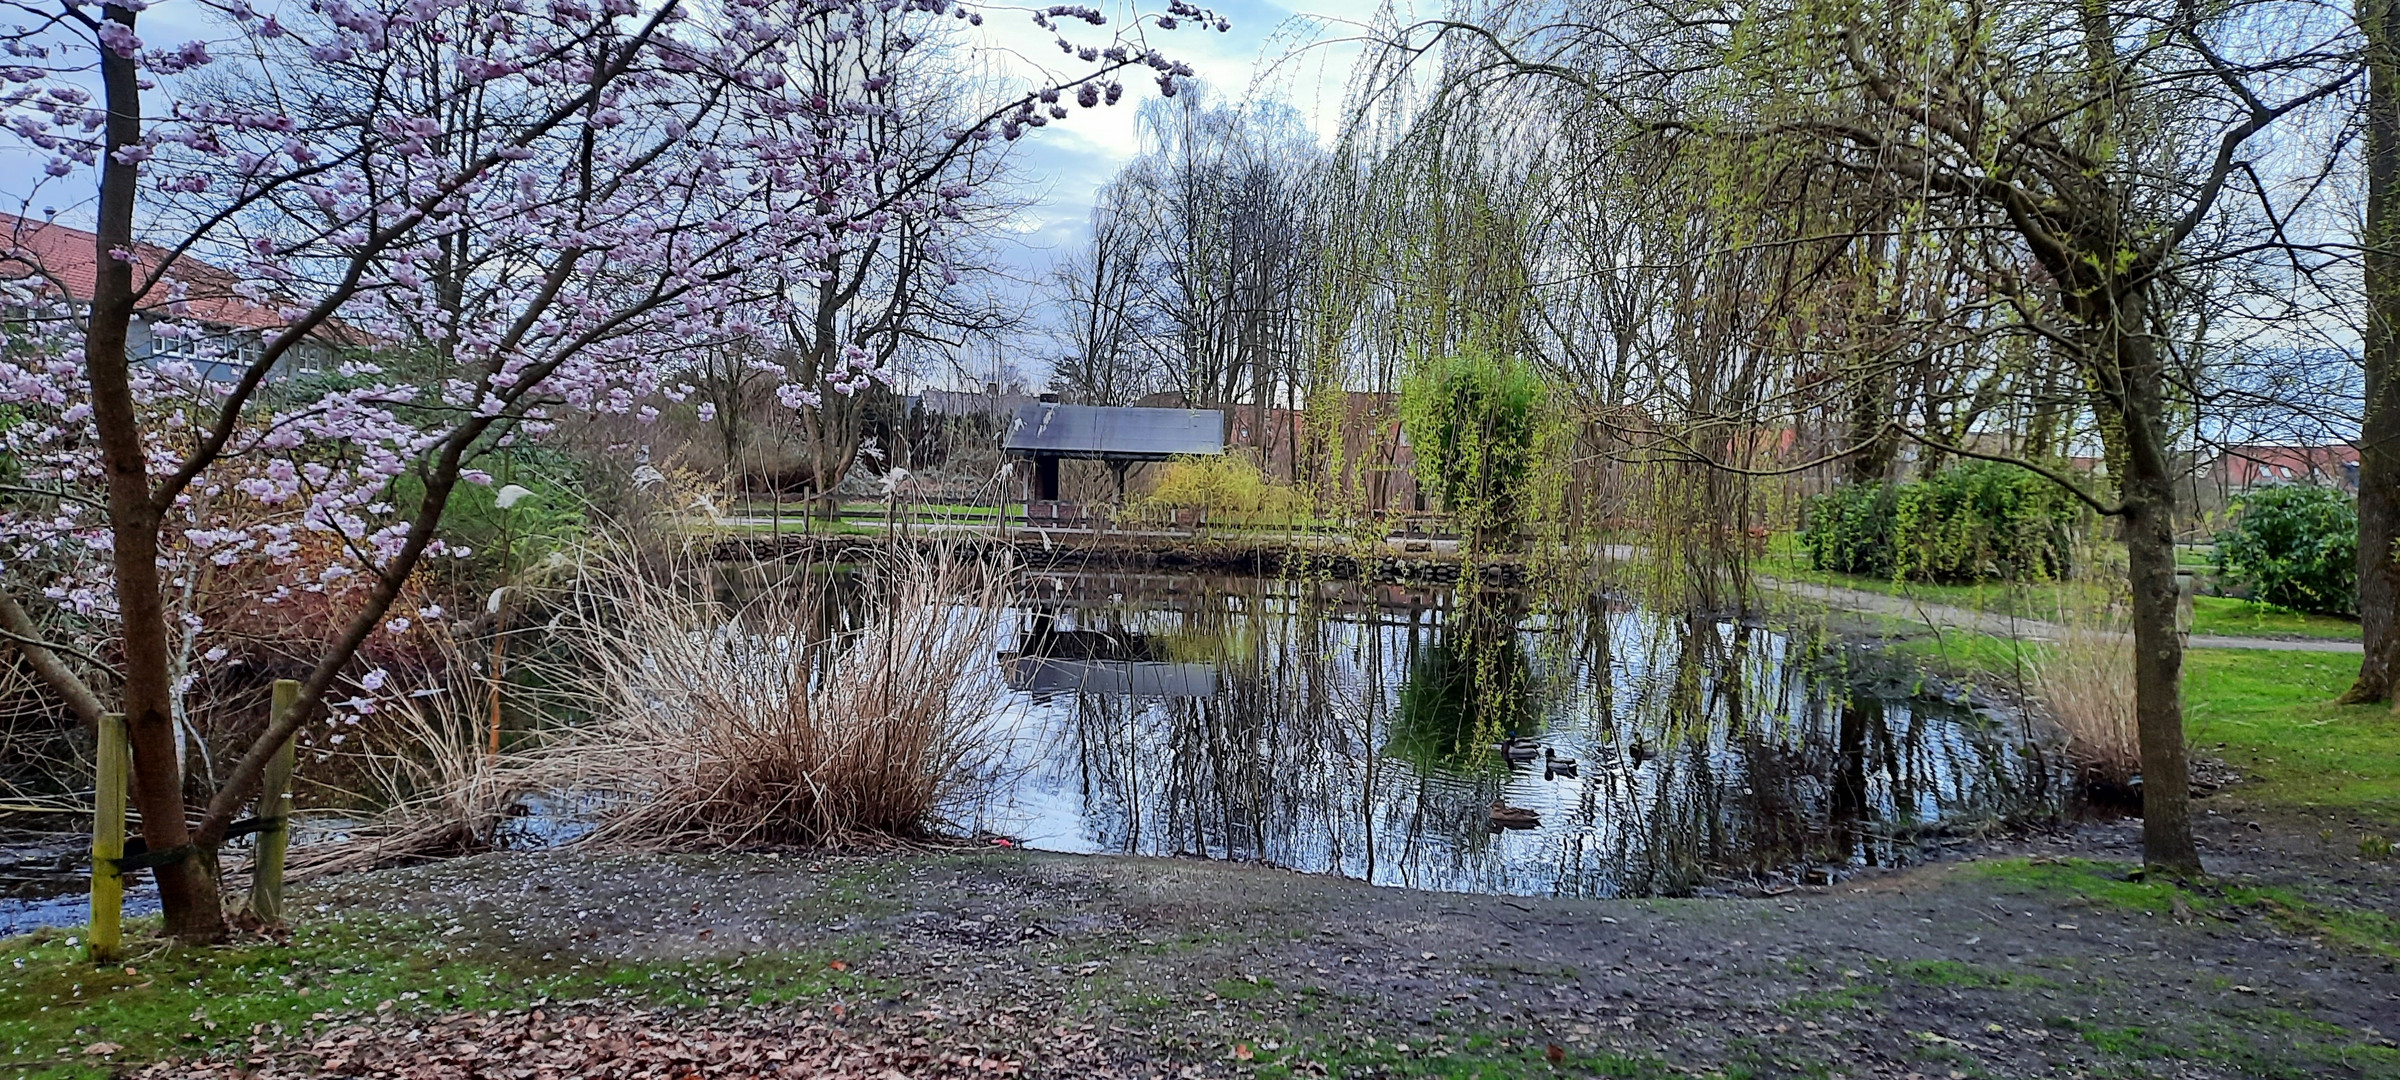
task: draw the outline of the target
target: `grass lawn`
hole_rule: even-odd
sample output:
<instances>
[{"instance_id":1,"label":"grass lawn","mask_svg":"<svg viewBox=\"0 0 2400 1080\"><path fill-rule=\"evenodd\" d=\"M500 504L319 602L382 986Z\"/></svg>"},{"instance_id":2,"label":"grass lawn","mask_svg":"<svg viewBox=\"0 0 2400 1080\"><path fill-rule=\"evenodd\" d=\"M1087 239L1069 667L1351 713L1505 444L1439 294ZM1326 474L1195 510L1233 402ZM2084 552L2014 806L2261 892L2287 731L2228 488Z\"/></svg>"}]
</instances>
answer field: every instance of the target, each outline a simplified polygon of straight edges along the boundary
<instances>
[{"instance_id":1,"label":"grass lawn","mask_svg":"<svg viewBox=\"0 0 2400 1080\"><path fill-rule=\"evenodd\" d=\"M1966 630L1945 630L1937 636L1927 632L1923 623L1910 623L1884 615L1875 621L1886 622L1905 635L1889 640L1882 650L1889 654L1914 658L1928 671L1976 682L1993 682L2015 688L2032 680L2032 670L2047 646L2044 642L2000 637Z\"/></svg>"},{"instance_id":2,"label":"grass lawn","mask_svg":"<svg viewBox=\"0 0 2400 1080\"><path fill-rule=\"evenodd\" d=\"M2265 781L2241 788L2245 797L2273 803L2343 810L2400 822L2400 715L2387 705L2337 706L2330 703L2350 686L2362 663L2358 655L2200 647L2186 652L2186 736L2191 745ZM2023 689L2047 645L1953 629L1937 636L1897 618L1870 619L1888 625L1887 653L1915 658L1928 672L1996 687Z\"/></svg>"},{"instance_id":3,"label":"grass lawn","mask_svg":"<svg viewBox=\"0 0 2400 1080\"><path fill-rule=\"evenodd\" d=\"M2292 612L2235 598L2202 596L2195 598L2193 633L2199 635L2230 636L2300 637L2358 641L2362 630L2356 620Z\"/></svg>"},{"instance_id":4,"label":"grass lawn","mask_svg":"<svg viewBox=\"0 0 2400 1080\"><path fill-rule=\"evenodd\" d=\"M1781 549L1760 560L1759 572L1780 580L1820 584L1999 614L2052 621L2059 619L2063 601L2074 600L2077 590L2090 591L2089 586L2062 583L1943 585L1891 581L1887 579L1811 570L1803 554ZM2195 598L2193 634L2208 636L2358 640L2360 632L2356 619L2298 613L2229 597L2202 596Z\"/></svg>"},{"instance_id":5,"label":"grass lawn","mask_svg":"<svg viewBox=\"0 0 2400 1080\"><path fill-rule=\"evenodd\" d=\"M2355 679L2361 660L2350 655L2239 650L2195 649L2186 655L2186 737L2197 748L2223 758L2265 782L2241 789L2247 799L2346 810L2388 819L2400 818L2400 717L2387 705L2337 706L2330 704Z\"/></svg>"}]
</instances>

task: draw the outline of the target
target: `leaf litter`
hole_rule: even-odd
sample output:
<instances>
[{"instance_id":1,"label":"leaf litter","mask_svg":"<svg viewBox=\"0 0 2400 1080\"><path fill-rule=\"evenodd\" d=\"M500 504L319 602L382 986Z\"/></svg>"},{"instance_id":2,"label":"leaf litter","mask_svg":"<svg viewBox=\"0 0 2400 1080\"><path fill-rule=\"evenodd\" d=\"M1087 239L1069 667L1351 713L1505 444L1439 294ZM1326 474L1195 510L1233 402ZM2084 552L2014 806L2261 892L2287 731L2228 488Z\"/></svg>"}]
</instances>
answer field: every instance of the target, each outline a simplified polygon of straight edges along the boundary
<instances>
[{"instance_id":1,"label":"leaf litter","mask_svg":"<svg viewBox=\"0 0 2400 1080\"><path fill-rule=\"evenodd\" d=\"M374 1077L386 1080L571 1080L743 1080L804 1077L813 1080L942 1080L1047 1074L1104 1077L1119 1075L1091 1033L1066 1026L1043 1030L1039 1047L1005 1046L1022 1040L1021 1033L960 1027L937 1039L924 1035L923 1016L884 1018L864 1024L838 1024L806 1011L788 1012L602 1009L456 1012L428 1019L393 1017L335 1028L306 1043L253 1042L248 1054L160 1062L132 1075L145 1080L277 1080L289 1077Z\"/></svg>"}]
</instances>

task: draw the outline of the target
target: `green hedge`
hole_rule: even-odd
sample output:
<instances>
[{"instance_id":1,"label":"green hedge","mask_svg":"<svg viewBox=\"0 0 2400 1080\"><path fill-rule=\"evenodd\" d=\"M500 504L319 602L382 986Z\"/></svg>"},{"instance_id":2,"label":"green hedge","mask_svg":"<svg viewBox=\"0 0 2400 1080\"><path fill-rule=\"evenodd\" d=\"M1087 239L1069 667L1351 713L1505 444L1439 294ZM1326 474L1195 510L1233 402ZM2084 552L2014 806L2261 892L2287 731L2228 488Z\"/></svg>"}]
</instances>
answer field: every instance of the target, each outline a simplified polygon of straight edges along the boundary
<instances>
[{"instance_id":1,"label":"green hedge","mask_svg":"<svg viewBox=\"0 0 2400 1080\"><path fill-rule=\"evenodd\" d=\"M1806 507L1801 539L1813 569L1880 578L1890 578L1895 564L1894 533L1895 485L1884 483L1845 485L1810 499Z\"/></svg>"},{"instance_id":2,"label":"green hedge","mask_svg":"<svg viewBox=\"0 0 2400 1080\"><path fill-rule=\"evenodd\" d=\"M2084 513L2080 504L2051 481L2016 466L1980 461L1949 467L1923 480L1846 486L1812 498L1806 506L1801 540L1814 569L1908 581L1939 583L2051 580L2070 570L2073 534Z\"/></svg>"},{"instance_id":3,"label":"green hedge","mask_svg":"<svg viewBox=\"0 0 2400 1080\"><path fill-rule=\"evenodd\" d=\"M2311 485L2271 487L2248 494L2238 502L2233 523L2216 537L2213 567L2219 588L2264 604L2313 614L2346 615L2356 614L2358 518L2355 498L2335 489Z\"/></svg>"}]
</instances>

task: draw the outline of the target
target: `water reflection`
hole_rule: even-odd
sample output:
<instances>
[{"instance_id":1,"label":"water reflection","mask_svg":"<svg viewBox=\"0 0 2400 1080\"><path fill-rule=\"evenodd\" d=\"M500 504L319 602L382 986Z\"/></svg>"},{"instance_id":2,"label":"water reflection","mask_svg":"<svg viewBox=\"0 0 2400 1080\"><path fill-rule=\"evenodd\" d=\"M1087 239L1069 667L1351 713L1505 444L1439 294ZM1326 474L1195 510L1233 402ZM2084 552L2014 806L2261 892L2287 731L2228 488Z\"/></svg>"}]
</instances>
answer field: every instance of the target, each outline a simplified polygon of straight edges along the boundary
<instances>
[{"instance_id":1,"label":"water reflection","mask_svg":"<svg viewBox=\"0 0 2400 1080\"><path fill-rule=\"evenodd\" d=\"M1806 867L1870 865L1902 856L1904 834L1940 822L2021 812L2048 798L2038 756L2021 752L2015 730L1957 708L1916 700L1859 696L1786 635L1711 620L1664 618L1595 601L1565 613L1530 612L1522 598L1500 593L1249 580L1067 575L1036 578L1001 654L1014 695L1006 721L1019 733L1011 783L979 811L982 825L1041 848L1243 859L1418 888L1527 894L1644 895L1687 893L1708 880L1782 880ZM1494 802L1537 814L1535 828L1494 830ZM1494 745L1512 737L1534 740L1546 754L1514 763Z\"/></svg>"}]
</instances>

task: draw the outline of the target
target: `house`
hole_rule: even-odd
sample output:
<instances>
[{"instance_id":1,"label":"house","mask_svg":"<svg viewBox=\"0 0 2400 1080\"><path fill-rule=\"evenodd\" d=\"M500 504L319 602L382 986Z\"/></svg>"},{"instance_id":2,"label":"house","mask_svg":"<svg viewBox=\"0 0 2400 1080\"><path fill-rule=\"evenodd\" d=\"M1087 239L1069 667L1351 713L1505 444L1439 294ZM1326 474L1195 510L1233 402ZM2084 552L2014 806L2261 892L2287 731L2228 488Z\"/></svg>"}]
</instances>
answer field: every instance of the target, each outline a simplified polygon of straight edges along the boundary
<instances>
[{"instance_id":1,"label":"house","mask_svg":"<svg viewBox=\"0 0 2400 1080\"><path fill-rule=\"evenodd\" d=\"M241 276L186 254L180 257L157 245L137 244L137 271L173 260L171 273L146 296L129 329L128 355L139 364L174 358L189 359L210 380L228 380L261 353L270 334L288 324L273 308L241 296ZM27 297L63 297L82 311L88 304L98 281L97 238L92 232L0 212L0 287L11 287ZM319 370L332 365L340 347L367 344L364 338L338 324L329 324L289 352L281 367L286 371ZM199 336L159 332L165 323L199 327Z\"/></svg>"},{"instance_id":2,"label":"house","mask_svg":"<svg viewBox=\"0 0 2400 1080\"><path fill-rule=\"evenodd\" d=\"M2345 443L2324 445L2234 445L2225 447L2211 469L2224 492L2237 493L2260 487L2288 484L2321 484L2356 493L2359 481L2360 455L2357 447Z\"/></svg>"}]
</instances>

